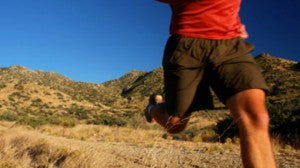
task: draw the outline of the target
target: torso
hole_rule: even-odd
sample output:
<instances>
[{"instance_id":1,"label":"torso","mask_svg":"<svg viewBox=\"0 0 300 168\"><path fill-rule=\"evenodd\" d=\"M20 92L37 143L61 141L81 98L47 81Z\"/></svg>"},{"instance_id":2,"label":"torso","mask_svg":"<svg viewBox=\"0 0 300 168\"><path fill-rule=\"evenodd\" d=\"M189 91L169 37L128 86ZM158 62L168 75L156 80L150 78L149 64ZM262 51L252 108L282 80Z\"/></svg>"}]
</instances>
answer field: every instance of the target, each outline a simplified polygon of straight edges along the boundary
<instances>
[{"instance_id":1,"label":"torso","mask_svg":"<svg viewBox=\"0 0 300 168\"><path fill-rule=\"evenodd\" d=\"M180 35L186 37L191 37L209 39L229 39L234 38L240 36L240 27L241 25L239 16L239 12L241 0L162 0L162 1L170 4L172 9L172 19L170 29L170 33L173 35Z\"/></svg>"}]
</instances>

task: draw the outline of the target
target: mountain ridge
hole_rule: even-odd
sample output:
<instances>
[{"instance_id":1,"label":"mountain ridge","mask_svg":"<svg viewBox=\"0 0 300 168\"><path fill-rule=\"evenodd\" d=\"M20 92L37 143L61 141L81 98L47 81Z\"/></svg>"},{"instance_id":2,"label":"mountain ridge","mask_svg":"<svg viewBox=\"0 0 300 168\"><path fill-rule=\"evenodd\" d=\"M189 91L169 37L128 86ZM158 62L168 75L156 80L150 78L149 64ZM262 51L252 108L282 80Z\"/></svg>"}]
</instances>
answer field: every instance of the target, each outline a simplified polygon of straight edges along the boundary
<instances>
[{"instance_id":1,"label":"mountain ridge","mask_svg":"<svg viewBox=\"0 0 300 168\"><path fill-rule=\"evenodd\" d=\"M163 94L164 87L163 84L163 71L162 67L157 68L150 72L133 70L116 79L110 80L99 84L83 82L78 82L54 72L38 71L34 71L22 66L10 66L12 67L0 68L0 111L11 111L15 113L20 113L24 111L30 111L33 113L37 113L41 112L49 114L69 114L73 110L81 110L90 115L98 115L104 113L110 113L115 110L114 115L123 115L129 111L142 111L147 103L148 96L154 93ZM300 81L299 62L274 57L266 53L263 53L255 58L257 62L262 68L262 72L270 88L268 100L273 103L293 101L299 102L299 94L300 87L297 81Z\"/></svg>"}]
</instances>

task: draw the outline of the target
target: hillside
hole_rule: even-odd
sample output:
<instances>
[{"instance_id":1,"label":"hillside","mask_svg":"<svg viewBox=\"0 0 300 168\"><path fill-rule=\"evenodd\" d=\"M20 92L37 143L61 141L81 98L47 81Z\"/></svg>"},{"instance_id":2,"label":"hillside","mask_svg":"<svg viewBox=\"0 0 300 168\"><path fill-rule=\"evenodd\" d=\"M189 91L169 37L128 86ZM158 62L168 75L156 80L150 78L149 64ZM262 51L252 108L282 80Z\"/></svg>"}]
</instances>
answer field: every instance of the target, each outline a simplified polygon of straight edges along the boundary
<instances>
[{"instance_id":1,"label":"hillside","mask_svg":"<svg viewBox=\"0 0 300 168\"><path fill-rule=\"evenodd\" d=\"M300 83L297 81L300 81L300 64L296 62L284 59L278 58L273 57L268 54L262 54L258 56L257 55L256 59L258 63L259 63L263 70L263 74L270 88L269 99L270 101L274 103L287 102L294 102L300 104Z\"/></svg>"},{"instance_id":2,"label":"hillside","mask_svg":"<svg viewBox=\"0 0 300 168\"><path fill-rule=\"evenodd\" d=\"M34 113L32 114L41 113L47 115L67 115L65 114L75 115L75 117L81 117L77 115L97 115L103 112L112 111L112 109L117 110L123 106L115 106L116 102L122 102L121 91L116 87L122 87L122 85L111 85L76 82L63 76L53 72L33 71L21 66L14 66L6 68L0 68L0 107L2 112L25 113ZM127 78L126 76L118 80L118 84L122 83L126 83ZM83 114L75 114L79 112Z\"/></svg>"},{"instance_id":3,"label":"hillside","mask_svg":"<svg viewBox=\"0 0 300 168\"><path fill-rule=\"evenodd\" d=\"M179 134L173 135L168 134L156 124L147 124L142 114L149 95L153 93L163 94L163 72L161 67L150 72L138 71L132 71L119 78L100 84L77 82L53 72L33 71L21 66L13 66L5 68L0 68L0 168L35 167L156 167L242 167L239 151L239 139L235 137L226 138L224 144L220 143L222 137L226 132L221 135L216 132L217 123L224 121L229 113L227 109L216 100L217 108L212 110L204 110L194 113L186 130ZM299 63L292 61L274 57L267 54L262 54L255 58L260 66L270 88L267 105L270 109L271 116L275 116L271 122L275 134L273 141L277 163L278 167L289 168L299 166L299 136L294 132L300 128L296 126L299 122L300 86ZM276 130L287 132L285 139L280 139ZM225 126L226 131L230 133L229 127ZM294 143L287 143L292 138Z\"/></svg>"},{"instance_id":4,"label":"hillside","mask_svg":"<svg viewBox=\"0 0 300 168\"><path fill-rule=\"evenodd\" d=\"M131 116L135 113L140 113L147 103L147 99L150 94L155 93L163 94L163 71L161 67L150 72L136 71L129 72L120 78L100 84L77 82L54 72L34 71L21 66L12 66L7 68L0 68L0 105L1 113L9 112L15 114L27 115L34 116L38 115L55 116L70 116L81 121L91 120L96 118L101 114L106 114L110 116L118 117ZM298 81L300 81L299 63L274 57L267 54L260 54L256 59L262 69L264 75L270 88L270 92L268 98L269 102L276 103L292 102L299 105L300 90L300 86Z\"/></svg>"}]
</instances>

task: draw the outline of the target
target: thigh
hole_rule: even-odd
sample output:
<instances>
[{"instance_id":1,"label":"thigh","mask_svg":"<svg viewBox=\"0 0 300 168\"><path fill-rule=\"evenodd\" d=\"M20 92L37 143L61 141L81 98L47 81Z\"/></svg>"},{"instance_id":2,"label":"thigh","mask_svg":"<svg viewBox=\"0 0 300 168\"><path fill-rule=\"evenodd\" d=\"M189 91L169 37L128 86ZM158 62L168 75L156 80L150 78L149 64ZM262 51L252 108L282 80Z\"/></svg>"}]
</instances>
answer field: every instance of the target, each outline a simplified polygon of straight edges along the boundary
<instances>
[{"instance_id":1,"label":"thigh","mask_svg":"<svg viewBox=\"0 0 300 168\"><path fill-rule=\"evenodd\" d=\"M166 70L165 68L164 74L165 96L165 100L169 114L173 116L184 117L188 116L190 112L191 106L192 104L197 91L198 86L202 78L203 74L203 72L196 71L190 70L180 70L176 71Z\"/></svg>"},{"instance_id":2,"label":"thigh","mask_svg":"<svg viewBox=\"0 0 300 168\"><path fill-rule=\"evenodd\" d=\"M192 105L196 96L197 92L199 92L199 86L203 78L204 70L203 59L202 53L199 46L199 39L187 38L182 38L174 36L170 38L166 46L164 55L163 64L164 71L165 97L166 102L169 114L171 115L180 117L187 116L190 114L191 109L194 109ZM201 90L204 90L205 85L204 84ZM208 88L208 84L206 87Z\"/></svg>"}]
</instances>

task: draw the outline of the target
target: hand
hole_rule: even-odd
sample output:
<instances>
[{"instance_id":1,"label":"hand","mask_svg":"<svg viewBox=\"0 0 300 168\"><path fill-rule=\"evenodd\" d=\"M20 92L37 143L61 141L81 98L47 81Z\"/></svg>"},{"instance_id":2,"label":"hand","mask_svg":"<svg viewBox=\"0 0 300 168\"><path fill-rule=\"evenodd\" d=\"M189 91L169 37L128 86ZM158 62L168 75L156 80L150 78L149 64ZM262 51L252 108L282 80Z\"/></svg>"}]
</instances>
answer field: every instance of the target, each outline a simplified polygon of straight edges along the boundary
<instances>
[{"instance_id":1,"label":"hand","mask_svg":"<svg viewBox=\"0 0 300 168\"><path fill-rule=\"evenodd\" d=\"M241 24L240 29L240 37L243 39L247 39L249 36L246 30L246 26L243 24Z\"/></svg>"}]
</instances>

